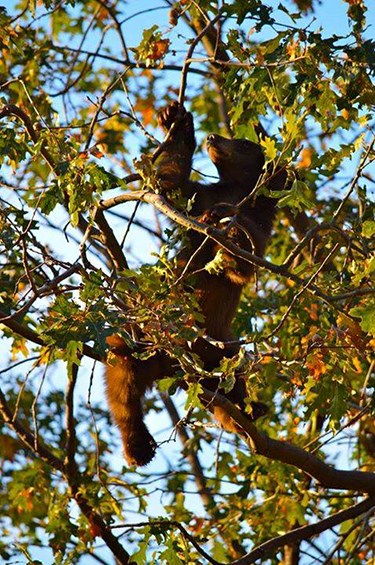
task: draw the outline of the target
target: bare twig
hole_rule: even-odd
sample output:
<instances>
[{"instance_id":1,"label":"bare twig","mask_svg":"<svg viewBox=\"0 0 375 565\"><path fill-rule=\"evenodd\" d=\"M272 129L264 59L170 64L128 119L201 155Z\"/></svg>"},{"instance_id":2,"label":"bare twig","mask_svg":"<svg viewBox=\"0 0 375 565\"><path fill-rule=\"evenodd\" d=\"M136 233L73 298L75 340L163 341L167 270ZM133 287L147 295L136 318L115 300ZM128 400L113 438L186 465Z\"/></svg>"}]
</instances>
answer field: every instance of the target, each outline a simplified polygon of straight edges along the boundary
<instances>
[{"instance_id":1,"label":"bare twig","mask_svg":"<svg viewBox=\"0 0 375 565\"><path fill-rule=\"evenodd\" d=\"M352 181L346 194L341 201L338 207L334 213L332 219L332 224L337 220L341 211L345 205L351 194L355 188L358 181L361 178L364 168L368 165L367 160L371 154L373 150L375 143L375 135L364 153L361 157L359 165L358 165L356 173Z\"/></svg>"},{"instance_id":2,"label":"bare twig","mask_svg":"<svg viewBox=\"0 0 375 565\"><path fill-rule=\"evenodd\" d=\"M223 9L221 9L215 17L210 21L207 24L194 39L191 44L187 53L182 70L181 77L180 87L178 100L179 104L183 105L185 96L185 92L187 83L187 74L191 63L191 59L194 51L197 45L206 34L213 28L217 21L221 18L223 13Z\"/></svg>"},{"instance_id":3,"label":"bare twig","mask_svg":"<svg viewBox=\"0 0 375 565\"><path fill-rule=\"evenodd\" d=\"M65 53L64 51L76 52L84 55L95 56L99 58L123 65L132 69L152 69L153 72L157 71L164 72L169 70L174 71L181 72L183 68L181 65L165 64L161 67L158 63L155 67L151 67L147 64L142 62L121 59L107 54L69 47L70 46L55 46L51 47L59 52ZM199 69L192 69L188 72L199 75L206 78L210 77L212 73Z\"/></svg>"},{"instance_id":4,"label":"bare twig","mask_svg":"<svg viewBox=\"0 0 375 565\"><path fill-rule=\"evenodd\" d=\"M331 250L323 261L319 266L319 267L308 280L304 283L302 287L294 296L290 304L277 325L272 332L271 332L263 339L266 341L270 340L281 328L284 324L290 313L300 297L304 293L317 277L324 269L325 266L329 261L339 247L340 243L337 243Z\"/></svg>"}]
</instances>

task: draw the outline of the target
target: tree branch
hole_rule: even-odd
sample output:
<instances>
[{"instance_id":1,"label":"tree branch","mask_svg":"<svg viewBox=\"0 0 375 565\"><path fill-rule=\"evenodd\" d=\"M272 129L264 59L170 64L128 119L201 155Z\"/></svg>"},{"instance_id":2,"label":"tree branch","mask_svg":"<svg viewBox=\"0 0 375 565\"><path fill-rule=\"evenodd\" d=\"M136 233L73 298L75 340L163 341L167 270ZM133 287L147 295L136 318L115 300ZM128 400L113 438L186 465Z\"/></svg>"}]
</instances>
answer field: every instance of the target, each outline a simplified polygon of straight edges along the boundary
<instances>
[{"instance_id":1,"label":"tree branch","mask_svg":"<svg viewBox=\"0 0 375 565\"><path fill-rule=\"evenodd\" d=\"M372 496L359 503L352 506L316 523L300 527L285 534L272 539L262 544L241 558L231 563L231 565L250 565L260 559L264 559L286 544L295 543L317 535L342 523L348 520L353 519L371 509L375 510L375 496Z\"/></svg>"},{"instance_id":2,"label":"tree branch","mask_svg":"<svg viewBox=\"0 0 375 565\"><path fill-rule=\"evenodd\" d=\"M218 393L204 389L201 397L208 407L218 406L226 411L231 418L239 425L240 429L239 433L254 453L294 466L306 473L325 488L338 489L344 489L375 494L375 473L355 471L338 470L327 464L314 455L297 446L285 441L276 440L259 431L253 423L234 405L225 397Z\"/></svg>"},{"instance_id":3,"label":"tree branch","mask_svg":"<svg viewBox=\"0 0 375 565\"><path fill-rule=\"evenodd\" d=\"M185 93L187 82L187 75L190 65L192 61L191 59L194 51L196 47L200 40L206 36L212 29L216 23L222 16L223 9L221 9L216 16L203 27L194 39L191 44L185 58L183 67L181 75L181 80L178 101L181 106L184 102Z\"/></svg>"},{"instance_id":4,"label":"tree branch","mask_svg":"<svg viewBox=\"0 0 375 565\"><path fill-rule=\"evenodd\" d=\"M341 310L334 304L338 299L325 293L318 287L314 284L310 284L308 279L302 279L293 273L284 265L276 265L266 260L240 248L230 241L224 232L214 227L187 217L169 205L165 199L159 194L144 190L138 190L125 193L106 200L101 200L98 206L104 210L111 208L124 202L139 200L152 204L156 208L176 223L188 229L192 229L202 234L211 238L232 254L259 267L262 267L274 273L290 279L300 286L308 284L307 289L310 293L319 297L325 302L339 311ZM370 290L371 289L365 291L365 295L374 291ZM352 291L355 294L357 290Z\"/></svg>"},{"instance_id":5,"label":"tree branch","mask_svg":"<svg viewBox=\"0 0 375 565\"><path fill-rule=\"evenodd\" d=\"M14 418L13 413L2 390L0 388L0 413L4 421L8 426L11 429L15 432L17 436L25 446L42 460L50 465L56 470L63 471L64 467L63 461L56 457L46 445L41 443L39 438L36 440L35 436L26 428L21 424L17 418Z\"/></svg>"}]
</instances>

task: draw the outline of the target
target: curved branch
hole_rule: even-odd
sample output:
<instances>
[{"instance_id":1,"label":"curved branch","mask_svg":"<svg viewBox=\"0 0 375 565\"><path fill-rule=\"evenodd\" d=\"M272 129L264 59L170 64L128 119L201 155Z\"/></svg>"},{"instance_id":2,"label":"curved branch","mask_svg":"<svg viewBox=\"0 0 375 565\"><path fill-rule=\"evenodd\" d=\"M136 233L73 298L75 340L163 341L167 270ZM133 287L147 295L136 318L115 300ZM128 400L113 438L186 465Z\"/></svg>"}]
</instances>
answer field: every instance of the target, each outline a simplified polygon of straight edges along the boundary
<instances>
[{"instance_id":1,"label":"curved branch","mask_svg":"<svg viewBox=\"0 0 375 565\"><path fill-rule=\"evenodd\" d=\"M125 202L136 200L141 200L151 204L174 222L188 229L192 229L204 235L209 237L218 243L225 249L234 255L259 267L262 267L276 274L290 279L299 285L303 286L309 284L306 288L309 292L319 297L325 302L337 310L341 310L333 304L338 300L335 296L328 295L321 290L315 284L309 283L309 279L303 279L293 273L284 265L276 265L266 260L240 248L235 244L231 242L223 231L214 227L187 217L169 205L165 199L160 195L146 190L140 190L126 193L104 200L100 200L99 207L104 210L108 209ZM370 292L366 290L366 294Z\"/></svg>"},{"instance_id":2,"label":"curved branch","mask_svg":"<svg viewBox=\"0 0 375 565\"><path fill-rule=\"evenodd\" d=\"M192 42L190 46L184 61L183 69L181 75L180 91L179 92L178 102L182 105L184 101L185 93L187 82L187 75L190 65L192 61L192 56L195 49L200 40L206 36L212 29L216 23L222 16L223 8L218 13L197 35Z\"/></svg>"},{"instance_id":3,"label":"curved branch","mask_svg":"<svg viewBox=\"0 0 375 565\"><path fill-rule=\"evenodd\" d=\"M370 510L375 508L375 495L367 498L359 503L352 506L316 523L300 527L285 534L269 540L256 548L241 558L231 563L231 565L249 565L260 559L263 559L283 546L287 544L299 542L311 537L315 536L348 520L353 519Z\"/></svg>"},{"instance_id":4,"label":"curved branch","mask_svg":"<svg viewBox=\"0 0 375 565\"><path fill-rule=\"evenodd\" d=\"M306 473L325 488L350 490L375 494L375 473L356 471L338 470L327 464L311 453L286 441L276 440L259 431L253 423L234 405L226 397L205 389L201 397L208 407L217 406L225 410L235 423L239 425L239 433L254 453L294 466Z\"/></svg>"},{"instance_id":5,"label":"curved branch","mask_svg":"<svg viewBox=\"0 0 375 565\"><path fill-rule=\"evenodd\" d=\"M153 67L143 62L139 62L123 59L106 54L93 52L88 50L73 48L69 46L65 46L53 45L52 47L55 51L63 53L66 51L91 56L95 56L102 59L113 62L132 69L144 69L161 72L170 71L175 71L180 72L184 69L182 65L165 64L161 67L156 65ZM206 78L210 76L213 73L199 69L190 69L190 73L196 74Z\"/></svg>"}]
</instances>

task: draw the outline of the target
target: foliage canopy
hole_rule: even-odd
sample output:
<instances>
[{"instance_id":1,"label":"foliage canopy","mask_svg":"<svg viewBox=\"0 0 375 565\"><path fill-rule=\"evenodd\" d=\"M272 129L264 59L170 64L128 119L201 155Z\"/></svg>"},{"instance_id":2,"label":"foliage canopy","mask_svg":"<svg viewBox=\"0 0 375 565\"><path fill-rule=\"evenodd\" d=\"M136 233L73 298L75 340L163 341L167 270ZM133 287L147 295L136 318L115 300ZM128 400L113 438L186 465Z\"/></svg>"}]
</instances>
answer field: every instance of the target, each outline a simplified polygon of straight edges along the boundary
<instances>
[{"instance_id":1,"label":"foliage canopy","mask_svg":"<svg viewBox=\"0 0 375 565\"><path fill-rule=\"evenodd\" d=\"M370 563L374 558L370 523L375 501L375 437L371 351L375 345L374 250L374 95L375 49L366 20L371 0L334 0L348 22L347 31L328 34L314 17L322 8L313 0L200 2L163 0L158 4L121 0L19 1L15 7L0 9L1 30L0 157L2 165L0 207L1 282L0 499L0 557L7 562L23 554L25 562L84 563L156 563L285 563ZM284 164L297 178L279 200L277 221L266 260L257 260L257 282L246 288L236 320L236 331L242 344L241 354L219 366L224 388L231 388L235 369L245 366L250 397L267 403L271 412L255 426L242 421L236 406L224 405L245 430L238 436L220 431L200 403L199 359L186 355L186 344L197 338L199 314L194 296L185 291L177 278L173 256L185 229L195 229L187 213L183 218L157 193L151 156L158 146L155 111L177 98L193 111L199 135L194 175L199 180L212 173L205 156L204 138L210 131L261 142L267 160ZM187 394L177 393L176 378L164 379L146 399L151 425L161 443L156 461L142 471L124 466L115 427L110 423L101 383L107 336L120 331L127 318L139 323L152 350L159 347L178 360L189 383ZM220 256L206 268L220 268Z\"/></svg>"}]
</instances>

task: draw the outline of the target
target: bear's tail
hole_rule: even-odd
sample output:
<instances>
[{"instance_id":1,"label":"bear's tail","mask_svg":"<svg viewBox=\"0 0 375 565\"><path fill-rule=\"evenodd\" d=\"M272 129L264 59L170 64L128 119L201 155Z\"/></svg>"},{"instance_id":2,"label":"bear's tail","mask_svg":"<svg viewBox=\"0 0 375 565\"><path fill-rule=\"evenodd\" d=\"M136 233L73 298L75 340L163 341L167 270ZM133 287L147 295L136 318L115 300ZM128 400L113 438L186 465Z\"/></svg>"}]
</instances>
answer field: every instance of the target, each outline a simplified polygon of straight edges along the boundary
<instances>
[{"instance_id":1,"label":"bear's tail","mask_svg":"<svg viewBox=\"0 0 375 565\"><path fill-rule=\"evenodd\" d=\"M111 336L107 340L114 354L113 364L107 364L105 375L108 401L111 414L121 433L125 458L128 464L142 466L147 464L153 459L156 449L156 443L145 425L142 407L142 399L146 387L141 375L137 375L137 360L123 353L124 342L119 344L120 336Z\"/></svg>"}]
</instances>

